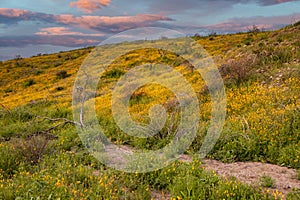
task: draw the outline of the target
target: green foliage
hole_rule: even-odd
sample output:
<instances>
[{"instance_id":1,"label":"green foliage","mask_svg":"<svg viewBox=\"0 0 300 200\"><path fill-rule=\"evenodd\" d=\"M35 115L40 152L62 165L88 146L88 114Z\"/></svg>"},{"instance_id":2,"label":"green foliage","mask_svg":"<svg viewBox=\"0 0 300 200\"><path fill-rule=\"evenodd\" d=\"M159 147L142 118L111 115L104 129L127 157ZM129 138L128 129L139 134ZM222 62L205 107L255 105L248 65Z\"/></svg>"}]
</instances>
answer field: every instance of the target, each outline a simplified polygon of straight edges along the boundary
<instances>
[{"instance_id":1,"label":"green foliage","mask_svg":"<svg viewBox=\"0 0 300 200\"><path fill-rule=\"evenodd\" d=\"M8 88L4 90L5 93L9 93L14 91L10 88Z\"/></svg>"},{"instance_id":2,"label":"green foliage","mask_svg":"<svg viewBox=\"0 0 300 200\"><path fill-rule=\"evenodd\" d=\"M25 59L17 59L1 63L1 87L0 134L0 199L151 199L151 190L163 191L178 199L272 199L277 198L261 189L242 184L236 180L221 178L214 173L205 171L197 160L191 163L175 162L171 165L156 171L142 174L134 173L128 174L110 169L91 156L80 139L73 124L58 127L45 133L48 128L59 124L59 121L50 121L36 117L65 118L72 120L72 112L70 92L75 77L76 71L87 54L92 49L83 49L74 51ZM206 37L195 36L197 40L211 55L222 60L216 61L225 82L228 107L225 127L218 142L208 156L225 162L246 161L262 161L299 169L300 142L299 127L300 122L299 95L299 39L295 27L291 30L283 30L272 32L264 32L254 31L244 34L217 36L216 34ZM131 97L129 105L130 114L135 121L147 125L150 120L148 112L152 105L158 103L164 106L168 114L165 126L152 138L137 138L123 133L114 122L110 109L109 90L113 84L133 66L154 61L172 66L188 80L198 94L201 108L199 130L195 139L188 152L199 151L210 123L210 99L208 89L187 61L170 52L142 49L121 57L105 72L99 87L99 94L97 98L97 116L107 138L117 144L128 145L137 149L159 149L167 145L173 139L181 119L178 102L169 100L175 97L162 88L155 86L136 91ZM263 176L260 183L264 187L272 187L275 183L269 176ZM288 195L286 199L299 199L299 191L295 190ZM181 52L186 52L187 48L181 48ZM54 79L58 84L53 85ZM44 80L36 83L35 80Z\"/></svg>"},{"instance_id":3,"label":"green foliage","mask_svg":"<svg viewBox=\"0 0 300 200\"><path fill-rule=\"evenodd\" d=\"M22 161L22 156L14 149L13 145L8 144L0 143L0 157L1 155L0 164L0 180L4 178L10 178L13 174L17 173L18 169L19 169L19 165Z\"/></svg>"},{"instance_id":4,"label":"green foliage","mask_svg":"<svg viewBox=\"0 0 300 200\"><path fill-rule=\"evenodd\" d=\"M145 104L150 103L152 98L144 92L134 92L131 97L129 102L130 106L133 106L135 104Z\"/></svg>"},{"instance_id":5,"label":"green foliage","mask_svg":"<svg viewBox=\"0 0 300 200\"><path fill-rule=\"evenodd\" d=\"M179 197L181 199L207 199L211 200L216 199L239 199L243 200L250 199L276 199L267 194L262 194L260 190L249 186L240 184L240 183L233 179L221 179L215 174L210 173L206 172L202 169L196 164L192 165L186 166L186 170L177 170L180 172L174 178L172 184L169 186L172 193L175 197Z\"/></svg>"},{"instance_id":6,"label":"green foliage","mask_svg":"<svg viewBox=\"0 0 300 200\"><path fill-rule=\"evenodd\" d=\"M3 138L9 138L13 136L18 134L19 133L23 130L25 129L25 125L19 122L15 122L17 123L12 123L8 125L3 127L0 132L0 137Z\"/></svg>"},{"instance_id":7,"label":"green foliage","mask_svg":"<svg viewBox=\"0 0 300 200\"><path fill-rule=\"evenodd\" d=\"M121 77L121 76L125 74L126 73L122 70L116 68L114 69L113 69L104 73L104 77L107 78L116 78L116 79Z\"/></svg>"},{"instance_id":8,"label":"green foliage","mask_svg":"<svg viewBox=\"0 0 300 200\"><path fill-rule=\"evenodd\" d=\"M82 198L97 199L101 198L108 199L119 199L122 194L117 185L114 184L114 177L102 176L96 176L92 175L93 169L76 162L73 154L58 154L60 155L46 156L42 162L35 166L32 166L28 171L25 169L20 169L19 173L15 175L14 179L7 182L2 183L3 185L0 191L0 199L14 199L18 198L23 199L59 199L70 199L68 198L78 199Z\"/></svg>"},{"instance_id":9,"label":"green foliage","mask_svg":"<svg viewBox=\"0 0 300 200\"><path fill-rule=\"evenodd\" d=\"M292 192L289 193L286 197L287 200L296 200L300 199L300 189L293 189Z\"/></svg>"},{"instance_id":10,"label":"green foliage","mask_svg":"<svg viewBox=\"0 0 300 200\"><path fill-rule=\"evenodd\" d=\"M57 150L68 151L77 150L75 149L81 148L83 147L82 143L74 127L65 127L65 128L60 130L59 132L59 136L60 136L57 140L53 141L53 145Z\"/></svg>"},{"instance_id":11,"label":"green foliage","mask_svg":"<svg viewBox=\"0 0 300 200\"><path fill-rule=\"evenodd\" d=\"M257 144L254 143L256 143L255 138L249 138L249 136L247 136L241 133L235 133L231 130L229 129L226 131L225 129L224 135L221 136L213 150L210 154L215 158L224 162L232 162L245 161L254 160L256 155L259 155L259 149L257 148L253 148L253 146Z\"/></svg>"},{"instance_id":12,"label":"green foliage","mask_svg":"<svg viewBox=\"0 0 300 200\"><path fill-rule=\"evenodd\" d=\"M243 42L244 44L248 46L251 45L252 39L253 38L246 38Z\"/></svg>"},{"instance_id":13,"label":"green foliage","mask_svg":"<svg viewBox=\"0 0 300 200\"><path fill-rule=\"evenodd\" d=\"M57 72L56 71L56 76L58 79L62 79L66 78L70 76L67 72L68 71L62 70Z\"/></svg>"},{"instance_id":14,"label":"green foliage","mask_svg":"<svg viewBox=\"0 0 300 200\"><path fill-rule=\"evenodd\" d=\"M35 80L33 79L29 79L25 81L24 84L25 87L28 87L33 85L36 84Z\"/></svg>"},{"instance_id":15,"label":"green foliage","mask_svg":"<svg viewBox=\"0 0 300 200\"><path fill-rule=\"evenodd\" d=\"M260 184L262 187L273 188L275 185L275 181L276 180L272 179L273 178L269 176L264 174L264 175L260 177Z\"/></svg>"},{"instance_id":16,"label":"green foliage","mask_svg":"<svg viewBox=\"0 0 300 200\"><path fill-rule=\"evenodd\" d=\"M277 153L278 163L279 163L283 165L288 167L292 167L298 169L300 169L300 162L299 158L300 152L299 142L297 145L297 143L295 144L290 144L282 148L279 152L279 157Z\"/></svg>"}]
</instances>

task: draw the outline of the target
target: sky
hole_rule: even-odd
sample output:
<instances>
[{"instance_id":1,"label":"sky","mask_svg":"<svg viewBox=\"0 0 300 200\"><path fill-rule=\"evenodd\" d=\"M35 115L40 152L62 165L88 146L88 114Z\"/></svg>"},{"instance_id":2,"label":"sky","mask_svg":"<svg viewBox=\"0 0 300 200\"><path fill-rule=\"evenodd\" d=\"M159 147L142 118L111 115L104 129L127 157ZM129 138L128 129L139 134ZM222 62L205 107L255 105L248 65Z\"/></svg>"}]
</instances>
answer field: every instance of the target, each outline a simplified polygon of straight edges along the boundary
<instances>
[{"instance_id":1,"label":"sky","mask_svg":"<svg viewBox=\"0 0 300 200\"><path fill-rule=\"evenodd\" d=\"M221 33L234 33L248 30L254 25L261 29L272 30L280 28L286 25L300 21L300 0L182 0L0 0L0 60L5 60L15 58L17 54L23 57L27 57L41 53L51 53L84 47L97 45L102 41L114 35L124 31L136 28L149 27L156 27L167 28L181 32L187 35L193 35L197 33L203 35L214 32Z\"/></svg>"}]
</instances>

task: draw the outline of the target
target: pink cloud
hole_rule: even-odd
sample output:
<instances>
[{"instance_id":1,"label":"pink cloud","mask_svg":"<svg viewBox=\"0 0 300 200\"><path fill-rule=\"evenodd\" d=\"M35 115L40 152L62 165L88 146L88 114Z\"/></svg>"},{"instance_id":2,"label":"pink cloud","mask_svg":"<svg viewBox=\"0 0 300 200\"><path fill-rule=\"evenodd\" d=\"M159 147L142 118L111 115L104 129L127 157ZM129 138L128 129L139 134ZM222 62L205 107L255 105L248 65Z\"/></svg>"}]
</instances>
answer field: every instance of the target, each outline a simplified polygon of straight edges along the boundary
<instances>
[{"instance_id":1,"label":"pink cloud","mask_svg":"<svg viewBox=\"0 0 300 200\"><path fill-rule=\"evenodd\" d=\"M137 14L139 15L131 16L116 16L112 17L106 16L82 16L78 17L71 15L58 15L54 17L55 21L63 24L74 25L80 26L80 27L89 29L104 30L108 28L109 29L113 32L118 31L122 31L127 29L139 27L144 26L150 23L158 21L167 21L171 20L171 19L164 16L152 14Z\"/></svg>"},{"instance_id":2,"label":"pink cloud","mask_svg":"<svg viewBox=\"0 0 300 200\"><path fill-rule=\"evenodd\" d=\"M23 16L32 14L33 13L27 10L14 9L6 8L0 8L0 13L2 16L9 17L21 17Z\"/></svg>"},{"instance_id":3,"label":"pink cloud","mask_svg":"<svg viewBox=\"0 0 300 200\"><path fill-rule=\"evenodd\" d=\"M14 9L0 8L0 23L11 24L16 23L20 21L33 21L33 20L46 22L53 23L61 25L66 25L75 26L87 29L92 29L105 32L117 32L126 30L132 28L136 28L146 26L152 26L154 22L163 21L170 21L171 19L162 15L152 14L140 14L132 16L93 16L89 15L77 16L66 14L57 15L41 13L33 12L25 10Z\"/></svg>"},{"instance_id":4,"label":"pink cloud","mask_svg":"<svg viewBox=\"0 0 300 200\"><path fill-rule=\"evenodd\" d=\"M267 5L270 4L277 4L290 2L297 1L295 0L262 0L262 3Z\"/></svg>"},{"instance_id":5,"label":"pink cloud","mask_svg":"<svg viewBox=\"0 0 300 200\"><path fill-rule=\"evenodd\" d=\"M72 7L76 7L89 13L91 13L98 9L103 8L101 7L108 6L110 4L110 0L79 0L75 2L71 2L69 5Z\"/></svg>"},{"instance_id":6,"label":"pink cloud","mask_svg":"<svg viewBox=\"0 0 300 200\"><path fill-rule=\"evenodd\" d=\"M291 24L300 21L300 13L296 13L298 14L282 16L262 17L261 16L245 18L234 18L225 22L212 25L203 27L203 28L221 32L233 32L246 31L250 30L253 26L254 25L260 29L270 30L279 28L285 25Z\"/></svg>"},{"instance_id":7,"label":"pink cloud","mask_svg":"<svg viewBox=\"0 0 300 200\"><path fill-rule=\"evenodd\" d=\"M90 34L73 31L70 31L70 29L65 27L50 27L48 28L42 28L39 30L41 31L34 34L39 35L66 35L83 36L103 36L105 35L100 33L96 34Z\"/></svg>"},{"instance_id":8,"label":"pink cloud","mask_svg":"<svg viewBox=\"0 0 300 200\"><path fill-rule=\"evenodd\" d=\"M53 15L49 14L42 13L29 11L27 10L18 9L4 8L0 8L0 23L8 24L12 24L16 23L20 21L33 21L35 20L47 22L53 22L53 18L52 20Z\"/></svg>"}]
</instances>

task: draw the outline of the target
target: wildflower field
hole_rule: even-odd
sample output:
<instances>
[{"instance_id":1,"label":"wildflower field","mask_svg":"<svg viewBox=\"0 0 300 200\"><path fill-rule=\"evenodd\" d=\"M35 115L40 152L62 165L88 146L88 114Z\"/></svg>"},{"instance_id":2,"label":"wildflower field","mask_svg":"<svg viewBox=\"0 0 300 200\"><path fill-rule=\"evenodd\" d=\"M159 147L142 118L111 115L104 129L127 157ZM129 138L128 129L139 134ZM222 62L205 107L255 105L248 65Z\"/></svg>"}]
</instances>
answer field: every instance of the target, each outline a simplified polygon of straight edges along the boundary
<instances>
[{"instance_id":1,"label":"wildflower field","mask_svg":"<svg viewBox=\"0 0 300 200\"><path fill-rule=\"evenodd\" d=\"M205 170L200 160L193 156L200 148L209 126L211 107L210 95L200 74L195 71L187 63L168 52L163 55L158 51L143 49L131 52L119 58L106 71L99 81L95 106L99 123L105 130L106 137L118 145L126 145L133 149L158 149L164 147L174 136L174 131L179 120L176 116L178 104L171 90L156 84L150 84L138 89L131 97L129 111L134 121L149 123L148 111L151 106L158 103L176 114L168 117L166 124L172 125L173 129L164 128L152 138L137 138L127 135L117 126L112 117L111 106L111 90L121 76L137 65L153 61L171 65L187 79L197 93L200 105L200 123L196 138L186 152L193 158L192 162L177 161L162 169L145 173L126 173L109 168L91 156L79 138L72 119L72 91L77 71L84 60L93 49L92 47L67 52L24 58L17 58L13 60L0 62L0 156L0 199L151 199L158 195L163 199L300 199L299 188L292 189L287 195L271 190L273 183L267 176L262 178L263 185L259 186L247 185L234 177L228 178L219 176L214 172ZM294 178L300 180L300 24L296 23L279 30L267 32L252 32L227 35L196 36L192 37L213 57L224 81L227 105L226 121L220 138L207 158L224 162L253 161L275 164L298 170L298 177Z\"/></svg>"}]
</instances>

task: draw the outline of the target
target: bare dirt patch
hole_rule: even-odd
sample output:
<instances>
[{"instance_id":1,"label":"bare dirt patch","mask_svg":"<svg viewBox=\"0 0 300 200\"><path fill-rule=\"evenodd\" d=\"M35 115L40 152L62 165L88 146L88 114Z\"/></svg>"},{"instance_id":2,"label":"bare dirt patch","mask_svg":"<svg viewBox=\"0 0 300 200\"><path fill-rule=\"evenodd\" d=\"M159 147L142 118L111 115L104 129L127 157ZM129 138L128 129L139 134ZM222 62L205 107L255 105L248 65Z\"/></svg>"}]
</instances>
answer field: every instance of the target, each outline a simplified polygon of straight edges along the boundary
<instances>
[{"instance_id":1,"label":"bare dirt patch","mask_svg":"<svg viewBox=\"0 0 300 200\"><path fill-rule=\"evenodd\" d=\"M244 183L251 185L260 186L260 180L261 176L266 175L270 177L275 180L275 184L273 188L270 188L270 190L277 190L286 196L294 188L300 189L300 182L297 178L297 171L294 169L290 169L286 167L283 167L266 163L254 162L245 162L227 163L223 163L219 161L206 159L202 162L206 170L211 170L215 171L218 175L227 177L228 178L231 176L235 177L238 180Z\"/></svg>"},{"instance_id":2,"label":"bare dirt patch","mask_svg":"<svg viewBox=\"0 0 300 200\"><path fill-rule=\"evenodd\" d=\"M163 191L153 190L151 192L151 199L156 200L168 200L172 198L172 195L168 193Z\"/></svg>"},{"instance_id":3,"label":"bare dirt patch","mask_svg":"<svg viewBox=\"0 0 300 200\"><path fill-rule=\"evenodd\" d=\"M234 177L238 180L243 183L260 187L260 179L263 175L270 176L275 182L274 187L265 189L276 191L276 190L281 193L286 197L287 194L292 191L293 188L300 189L300 180L297 179L297 170L266 163L254 162L243 162L227 163L223 163L219 161L210 159L203 159L203 166L206 170L210 170L214 171L221 177L225 177L227 178ZM161 191L152 190L151 195L152 199L157 200L163 200L171 198L171 194L165 193ZM187 162L192 162L191 156L187 155L181 155L179 158L180 161ZM120 155L114 155L115 162L124 162L124 158ZM119 148L127 152L131 151L131 147L120 145ZM110 148L106 148L111 156L113 153ZM97 175L97 173L94 174Z\"/></svg>"}]
</instances>

